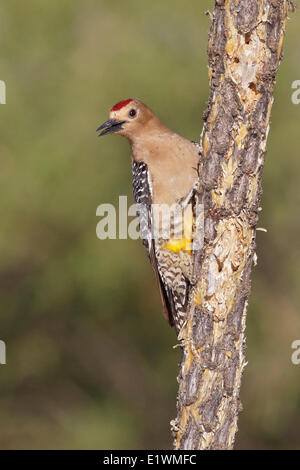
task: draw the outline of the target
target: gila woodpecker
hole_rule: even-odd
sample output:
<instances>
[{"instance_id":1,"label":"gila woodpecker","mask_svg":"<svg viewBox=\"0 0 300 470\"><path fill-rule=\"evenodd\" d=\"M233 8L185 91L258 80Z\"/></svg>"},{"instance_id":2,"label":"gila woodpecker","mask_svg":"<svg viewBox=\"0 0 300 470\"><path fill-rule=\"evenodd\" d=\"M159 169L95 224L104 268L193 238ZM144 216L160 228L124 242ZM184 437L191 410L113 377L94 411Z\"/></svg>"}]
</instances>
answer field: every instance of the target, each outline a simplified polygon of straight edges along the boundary
<instances>
[{"instance_id":1,"label":"gila woodpecker","mask_svg":"<svg viewBox=\"0 0 300 470\"><path fill-rule=\"evenodd\" d=\"M168 129L149 108L138 99L134 98L121 101L114 105L109 112L109 119L96 130L101 131L100 136L112 133L126 137L131 144L132 158L133 191L138 210L141 234L159 285L163 306L163 311L171 326L175 325L178 333L185 321L192 275L192 232L194 216L193 211L193 205L189 203L198 176L199 154L199 145L184 138ZM168 233L165 229L168 221L171 227ZM177 208L181 207L181 215Z\"/></svg>"}]
</instances>

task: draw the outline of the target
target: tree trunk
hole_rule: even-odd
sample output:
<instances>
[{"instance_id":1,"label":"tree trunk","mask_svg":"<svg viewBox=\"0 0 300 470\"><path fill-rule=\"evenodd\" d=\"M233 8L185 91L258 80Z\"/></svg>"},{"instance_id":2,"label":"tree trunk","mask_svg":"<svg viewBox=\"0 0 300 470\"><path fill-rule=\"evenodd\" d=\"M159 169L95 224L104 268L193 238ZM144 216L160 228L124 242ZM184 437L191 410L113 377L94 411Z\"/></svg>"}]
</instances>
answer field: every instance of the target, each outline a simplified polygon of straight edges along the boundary
<instances>
[{"instance_id":1,"label":"tree trunk","mask_svg":"<svg viewBox=\"0 0 300 470\"><path fill-rule=\"evenodd\" d=\"M208 45L210 92L208 105L203 117L202 152L196 203L204 205L204 246L194 256L195 284L190 300L190 308L187 322L179 336L182 354L179 375L179 390L177 404L178 416L171 424L175 439L175 449L232 449L237 429L238 414L241 408L239 397L242 373L245 366L245 329L247 302L250 291L250 276L252 267L255 262L255 235L262 189L262 175L272 102L273 87L278 66L282 56L282 48L288 11L291 3L286 0L216 0L212 18Z\"/></svg>"}]
</instances>

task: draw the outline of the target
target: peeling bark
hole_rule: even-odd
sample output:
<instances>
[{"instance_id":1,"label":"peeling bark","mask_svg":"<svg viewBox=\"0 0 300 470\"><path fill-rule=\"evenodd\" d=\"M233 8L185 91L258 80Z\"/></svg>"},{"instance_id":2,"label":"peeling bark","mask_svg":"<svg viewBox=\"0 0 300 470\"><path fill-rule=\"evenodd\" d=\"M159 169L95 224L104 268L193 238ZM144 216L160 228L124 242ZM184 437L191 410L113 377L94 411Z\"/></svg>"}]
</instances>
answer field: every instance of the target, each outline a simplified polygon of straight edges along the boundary
<instances>
[{"instance_id":1,"label":"peeling bark","mask_svg":"<svg viewBox=\"0 0 300 470\"><path fill-rule=\"evenodd\" d=\"M207 108L204 114L204 125L201 144L203 151L200 168L201 177L198 184L197 203L203 203L205 208L204 247L196 253L194 260L196 275L195 286L191 295L188 319L179 336L182 354L179 375L179 390L177 403L178 415L172 423L175 449L232 449L237 429L238 414L241 408L239 397L242 372L246 364L245 355L245 330L247 303L250 292L250 276L255 257L255 234L262 189L262 171L264 163L272 102L272 94L276 74L282 55L282 48L288 11L291 3L286 0L216 0L209 37L208 53L209 63L210 95Z\"/></svg>"}]
</instances>

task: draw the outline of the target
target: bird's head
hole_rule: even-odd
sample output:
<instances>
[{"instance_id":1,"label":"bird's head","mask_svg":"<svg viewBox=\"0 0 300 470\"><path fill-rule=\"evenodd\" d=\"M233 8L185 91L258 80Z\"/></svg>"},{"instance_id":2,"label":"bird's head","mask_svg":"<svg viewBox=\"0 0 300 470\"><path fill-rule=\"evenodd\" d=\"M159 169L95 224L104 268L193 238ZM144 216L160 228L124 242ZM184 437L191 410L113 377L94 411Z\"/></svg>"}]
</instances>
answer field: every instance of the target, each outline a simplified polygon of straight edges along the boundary
<instances>
[{"instance_id":1,"label":"bird's head","mask_svg":"<svg viewBox=\"0 0 300 470\"><path fill-rule=\"evenodd\" d=\"M109 119L102 124L97 130L97 132L101 131L99 135L100 136L113 133L116 134L121 135L131 140L137 135L138 135L143 131L150 128L151 124L155 124L158 119L150 109L137 98L132 99L130 98L119 102L112 107L109 113Z\"/></svg>"}]
</instances>

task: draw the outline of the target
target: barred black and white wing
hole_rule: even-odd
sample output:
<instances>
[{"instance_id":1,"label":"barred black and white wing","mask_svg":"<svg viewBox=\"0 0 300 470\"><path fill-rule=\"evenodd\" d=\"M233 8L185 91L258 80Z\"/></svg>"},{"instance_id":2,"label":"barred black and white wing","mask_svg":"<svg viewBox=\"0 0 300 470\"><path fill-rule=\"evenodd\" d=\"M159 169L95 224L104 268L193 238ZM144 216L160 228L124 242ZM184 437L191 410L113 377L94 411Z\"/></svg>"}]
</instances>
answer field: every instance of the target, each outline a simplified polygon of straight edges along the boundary
<instances>
[{"instance_id":1,"label":"barred black and white wing","mask_svg":"<svg viewBox=\"0 0 300 470\"><path fill-rule=\"evenodd\" d=\"M147 164L141 162L133 161L132 166L132 170L133 192L135 201L137 205L137 210L139 218L141 235L149 257L153 270L154 270L159 287L163 305L163 312L172 327L174 323L173 317L174 309L172 303L172 293L165 283L157 261L155 245L155 241L152 236L152 213L151 209L152 199L152 193L150 176L148 172Z\"/></svg>"},{"instance_id":2,"label":"barred black and white wing","mask_svg":"<svg viewBox=\"0 0 300 470\"><path fill-rule=\"evenodd\" d=\"M151 189L151 185L148 173L148 168L146 164L142 162L133 161L132 166L132 177L133 193L134 197L137 207L137 211L139 218L140 230L143 243L147 249L148 256L150 256L150 252L152 245L152 234L151 211L152 198Z\"/></svg>"}]
</instances>

